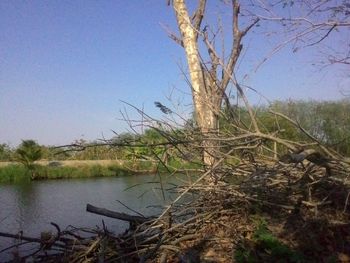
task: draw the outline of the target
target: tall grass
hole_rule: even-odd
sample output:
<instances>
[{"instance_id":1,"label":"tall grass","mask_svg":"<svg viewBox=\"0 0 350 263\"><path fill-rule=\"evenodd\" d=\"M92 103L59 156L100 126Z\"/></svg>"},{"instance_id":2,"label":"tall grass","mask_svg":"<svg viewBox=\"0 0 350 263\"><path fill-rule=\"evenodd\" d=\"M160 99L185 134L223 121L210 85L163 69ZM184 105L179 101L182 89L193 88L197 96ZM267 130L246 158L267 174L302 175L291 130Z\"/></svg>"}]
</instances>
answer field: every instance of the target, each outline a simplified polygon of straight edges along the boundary
<instances>
[{"instance_id":1,"label":"tall grass","mask_svg":"<svg viewBox=\"0 0 350 263\"><path fill-rule=\"evenodd\" d=\"M14 165L9 165L2 167L0 167L0 183L17 183L21 182L30 181L30 175L28 170L22 165L16 164Z\"/></svg>"},{"instance_id":2,"label":"tall grass","mask_svg":"<svg viewBox=\"0 0 350 263\"><path fill-rule=\"evenodd\" d=\"M168 169L162 165L152 161L138 160L134 161L130 160L117 164L102 163L100 164L96 163L82 162L70 163L67 165L63 165L59 162L53 162L43 165L35 164L33 172L34 174L35 180L46 179L86 178L101 177L123 176L138 173L166 172L187 169L199 168L198 166L190 163L185 163L180 160L174 159L170 160ZM4 166L0 166L0 183L12 183L30 181L32 171L29 171L24 165L18 164L11 164Z\"/></svg>"},{"instance_id":3,"label":"tall grass","mask_svg":"<svg viewBox=\"0 0 350 263\"><path fill-rule=\"evenodd\" d=\"M117 165L110 165L106 166L96 165L85 165L75 167L69 166L57 166L59 167L42 166L36 165L35 170L35 179L53 179L76 178L106 177L116 176L120 176L129 175L131 172ZM0 183L13 183L26 181L30 181L30 174L28 170L23 165L15 164L16 165L11 165L0 167Z\"/></svg>"},{"instance_id":4,"label":"tall grass","mask_svg":"<svg viewBox=\"0 0 350 263\"><path fill-rule=\"evenodd\" d=\"M61 167L43 167L47 174L40 179L51 179L72 178L81 178L100 177L104 177L119 176L128 175L129 173L128 171L116 165L103 166L99 165L94 165L90 166L68 167L63 166Z\"/></svg>"}]
</instances>

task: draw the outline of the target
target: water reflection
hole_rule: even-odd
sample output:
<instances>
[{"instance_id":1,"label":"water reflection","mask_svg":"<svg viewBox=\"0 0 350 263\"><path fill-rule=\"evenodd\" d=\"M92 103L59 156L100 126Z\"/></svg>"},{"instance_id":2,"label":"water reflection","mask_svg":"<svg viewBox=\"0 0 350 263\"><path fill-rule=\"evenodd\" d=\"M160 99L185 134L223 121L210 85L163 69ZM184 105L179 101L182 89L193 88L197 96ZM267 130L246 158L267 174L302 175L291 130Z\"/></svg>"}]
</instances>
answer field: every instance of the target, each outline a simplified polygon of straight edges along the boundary
<instances>
[{"instance_id":1,"label":"water reflection","mask_svg":"<svg viewBox=\"0 0 350 263\"><path fill-rule=\"evenodd\" d=\"M116 232L121 232L127 227L127 223L85 212L87 203L113 210L132 214L133 213L116 200L118 200L133 209L147 216L159 213L155 206L163 206L170 202L173 196L168 191L165 196L166 200L163 199L159 183L159 177L152 175L138 175L125 177L82 179L56 180L40 181L17 185L0 185L0 232L18 233L21 229L28 236L38 236L42 230L46 230L50 228L50 222L54 222L60 225L62 229L70 225L81 227L92 227L96 225L101 225L102 218L110 230ZM175 177L163 176L164 188L168 188L173 187L173 184L181 184L182 177ZM9 245L10 240L6 239L0 237L0 248Z\"/></svg>"},{"instance_id":2,"label":"water reflection","mask_svg":"<svg viewBox=\"0 0 350 263\"><path fill-rule=\"evenodd\" d=\"M35 211L35 205L37 202L37 191L35 190L35 186L34 184L33 186L31 182L28 183L15 185L15 192L17 205L16 207L18 211L18 217L16 218L17 224L17 230L24 229L24 222L31 222L31 223L35 222L35 214L30 211Z\"/></svg>"},{"instance_id":3,"label":"water reflection","mask_svg":"<svg viewBox=\"0 0 350 263\"><path fill-rule=\"evenodd\" d=\"M85 212L87 203L120 212L132 214L123 204L141 213L146 216L155 215L161 212L159 208L169 203L176 196L168 191L163 195L161 188L166 189L173 188L174 185L179 185L183 184L184 176L162 176L163 187L159 183L159 177L155 175L137 175L125 177L80 179L36 181L23 184L9 185L0 185L0 232L5 232L15 234L22 230L24 236L40 236L41 231L52 229L49 222L55 222L63 229L70 225L78 227L93 227L97 225L101 226L102 218L109 230L119 233L125 230L129 223ZM0 250L13 244L13 240L6 238L0 237ZM0 263L5 259L9 261L9 254L3 254L0 254Z\"/></svg>"}]
</instances>

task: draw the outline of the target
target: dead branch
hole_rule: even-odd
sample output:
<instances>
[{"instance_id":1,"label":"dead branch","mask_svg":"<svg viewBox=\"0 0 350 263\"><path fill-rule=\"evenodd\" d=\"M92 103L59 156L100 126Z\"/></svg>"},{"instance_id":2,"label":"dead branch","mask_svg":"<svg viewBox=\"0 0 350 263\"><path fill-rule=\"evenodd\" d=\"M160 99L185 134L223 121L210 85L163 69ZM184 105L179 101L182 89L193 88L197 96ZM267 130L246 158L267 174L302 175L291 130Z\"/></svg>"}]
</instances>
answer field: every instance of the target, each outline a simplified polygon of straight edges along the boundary
<instances>
[{"instance_id":1,"label":"dead branch","mask_svg":"<svg viewBox=\"0 0 350 263\"><path fill-rule=\"evenodd\" d=\"M146 222L152 219L150 218L138 216L134 216L109 210L104 208L97 207L90 204L87 204L86 209L87 212L93 213L101 215L112 218L118 219L123 221L127 221L131 223L137 223L137 224Z\"/></svg>"}]
</instances>

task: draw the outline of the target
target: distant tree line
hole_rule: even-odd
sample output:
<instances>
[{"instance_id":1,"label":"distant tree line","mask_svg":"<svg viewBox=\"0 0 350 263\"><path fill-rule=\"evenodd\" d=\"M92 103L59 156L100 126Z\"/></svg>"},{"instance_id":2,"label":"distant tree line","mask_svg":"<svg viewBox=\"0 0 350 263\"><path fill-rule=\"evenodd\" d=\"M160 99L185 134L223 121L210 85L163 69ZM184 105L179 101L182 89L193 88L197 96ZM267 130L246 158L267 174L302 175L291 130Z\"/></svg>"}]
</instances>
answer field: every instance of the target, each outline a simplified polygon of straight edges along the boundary
<instances>
[{"instance_id":1,"label":"distant tree line","mask_svg":"<svg viewBox=\"0 0 350 263\"><path fill-rule=\"evenodd\" d=\"M166 140L161 134L161 133L153 129L146 129L143 134L122 133L107 141L105 145L100 146L105 142L97 141L77 140L72 143L72 145L79 145L82 147L77 150L70 150L70 147L60 147L39 145L38 143L33 140L23 140L21 144L16 148L12 148L6 143L0 145L0 161L16 161L22 163L30 163L40 159L49 160L111 160L115 159L124 160L147 159L154 157L156 155L161 155L163 147L157 146ZM89 145L88 148L84 146Z\"/></svg>"},{"instance_id":2,"label":"distant tree line","mask_svg":"<svg viewBox=\"0 0 350 263\"><path fill-rule=\"evenodd\" d=\"M314 101L289 101L285 102L277 101L271 107L271 109L277 112L281 112L297 122L302 127L321 142L346 156L350 156L350 100L348 99L339 101L326 101L322 102ZM286 139L307 140L306 136L297 129L292 129L291 124L284 120L280 117L276 117L278 121L279 127L271 122L266 124L272 126L267 128L275 130L283 126L284 131L281 133Z\"/></svg>"},{"instance_id":3,"label":"distant tree line","mask_svg":"<svg viewBox=\"0 0 350 263\"><path fill-rule=\"evenodd\" d=\"M350 99L342 99L344 100L333 101L297 100L275 101L269 105L259 106L255 106L254 109L259 126L263 132L272 133L278 133L279 137L292 141L307 142L309 139L307 135L298 128L303 128L312 136L325 145L332 148L343 155L350 156ZM251 125L248 115L245 109L238 107L231 107L231 109L224 109L224 113L220 121L221 129L227 129L229 134L232 127L229 121L241 121L247 126ZM290 122L287 118L293 120L294 124Z\"/></svg>"},{"instance_id":4,"label":"distant tree line","mask_svg":"<svg viewBox=\"0 0 350 263\"><path fill-rule=\"evenodd\" d=\"M350 99L344 99L344 100L332 101L295 100L277 101L268 106L255 106L254 109L259 124L265 132L274 133L278 133L280 137L285 139L303 142L308 140L307 136L286 119L272 112L279 112L293 120L321 142L346 156L350 156ZM171 154L171 147L166 148L160 144L168 141L159 130L149 128L142 134L122 133L109 140L109 145L94 147L87 147L82 150L74 151L65 151L65 148L59 148L44 146L40 146L35 142L31 140L23 141L17 148L12 148L7 144L0 144L0 161L17 161L30 164L32 160L42 159L51 160L101 160L108 159L127 160L146 159L157 160L157 158L167 160ZM248 114L243 108L237 107L231 107L229 110L226 106L220 119L220 130L229 134L234 134L233 127L230 123L239 121L248 126L251 125ZM84 140L74 141L74 144L85 145L97 145L101 143L98 141L89 142ZM183 129L188 129L193 128L193 120L189 120ZM181 133L185 131L173 130L174 137L181 138ZM114 147L114 145L120 146L122 147Z\"/></svg>"}]
</instances>

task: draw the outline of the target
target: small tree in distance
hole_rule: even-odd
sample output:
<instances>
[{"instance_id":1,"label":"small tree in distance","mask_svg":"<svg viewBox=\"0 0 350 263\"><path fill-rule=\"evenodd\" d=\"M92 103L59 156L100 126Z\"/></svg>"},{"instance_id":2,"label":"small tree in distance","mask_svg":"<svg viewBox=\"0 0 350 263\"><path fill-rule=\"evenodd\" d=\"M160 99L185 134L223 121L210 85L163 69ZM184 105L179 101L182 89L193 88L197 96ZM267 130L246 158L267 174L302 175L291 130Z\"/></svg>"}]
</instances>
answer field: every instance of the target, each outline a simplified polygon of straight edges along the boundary
<instances>
[{"instance_id":1,"label":"small tree in distance","mask_svg":"<svg viewBox=\"0 0 350 263\"><path fill-rule=\"evenodd\" d=\"M41 146L38 144L33 140L22 140L22 142L16 151L16 160L21 163L30 171L31 175L31 179L35 179L35 166L34 162L39 160L41 159L43 154Z\"/></svg>"},{"instance_id":2,"label":"small tree in distance","mask_svg":"<svg viewBox=\"0 0 350 263\"><path fill-rule=\"evenodd\" d=\"M12 152L10 146L8 144L4 143L2 144L0 144L0 161L9 161L11 157Z\"/></svg>"}]
</instances>

